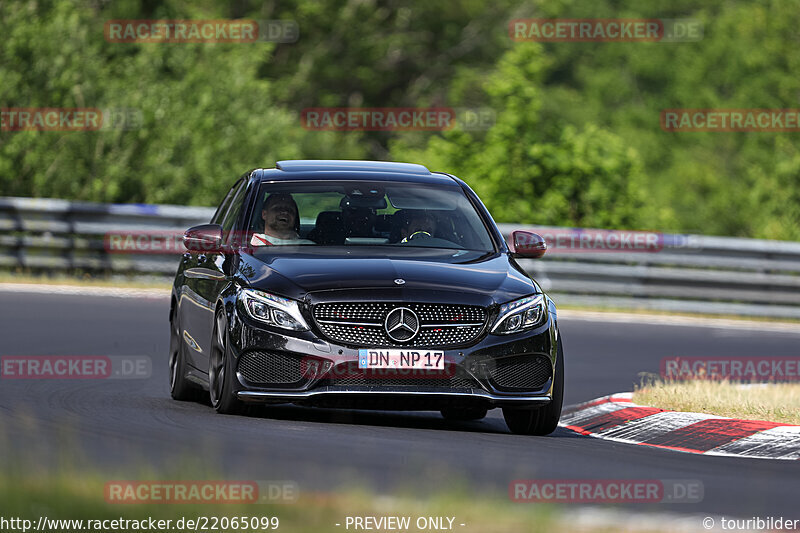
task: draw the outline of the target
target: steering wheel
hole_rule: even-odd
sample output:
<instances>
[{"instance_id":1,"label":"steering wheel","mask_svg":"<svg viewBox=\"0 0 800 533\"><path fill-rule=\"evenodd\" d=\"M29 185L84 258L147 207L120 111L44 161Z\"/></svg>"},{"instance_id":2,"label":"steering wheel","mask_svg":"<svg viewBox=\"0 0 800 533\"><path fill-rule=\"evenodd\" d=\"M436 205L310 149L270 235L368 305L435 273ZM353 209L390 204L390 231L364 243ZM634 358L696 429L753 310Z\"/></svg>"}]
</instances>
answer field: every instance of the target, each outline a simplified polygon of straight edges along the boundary
<instances>
[{"instance_id":1,"label":"steering wheel","mask_svg":"<svg viewBox=\"0 0 800 533\"><path fill-rule=\"evenodd\" d=\"M408 242L415 239L427 237L430 238L432 237L431 233L421 230L413 233L407 238Z\"/></svg>"}]
</instances>

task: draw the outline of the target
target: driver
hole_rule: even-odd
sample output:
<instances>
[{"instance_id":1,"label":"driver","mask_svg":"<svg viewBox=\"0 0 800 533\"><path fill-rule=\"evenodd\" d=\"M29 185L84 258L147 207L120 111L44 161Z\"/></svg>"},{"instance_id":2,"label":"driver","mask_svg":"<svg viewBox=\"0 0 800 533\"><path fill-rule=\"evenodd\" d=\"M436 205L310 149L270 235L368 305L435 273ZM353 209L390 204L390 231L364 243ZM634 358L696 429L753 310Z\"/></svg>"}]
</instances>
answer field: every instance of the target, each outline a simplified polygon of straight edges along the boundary
<instances>
[{"instance_id":1,"label":"driver","mask_svg":"<svg viewBox=\"0 0 800 533\"><path fill-rule=\"evenodd\" d=\"M424 237L432 237L436 229L436 220L431 214L424 210L419 210L411 213L405 225L401 230L402 239L400 243L406 243L414 239Z\"/></svg>"},{"instance_id":2,"label":"driver","mask_svg":"<svg viewBox=\"0 0 800 533\"><path fill-rule=\"evenodd\" d=\"M264 222L264 233L254 233L251 239L251 246L297 244L314 244L312 241L300 238L299 233L300 224L298 207L291 195L287 193L272 193L265 200L261 215Z\"/></svg>"}]
</instances>

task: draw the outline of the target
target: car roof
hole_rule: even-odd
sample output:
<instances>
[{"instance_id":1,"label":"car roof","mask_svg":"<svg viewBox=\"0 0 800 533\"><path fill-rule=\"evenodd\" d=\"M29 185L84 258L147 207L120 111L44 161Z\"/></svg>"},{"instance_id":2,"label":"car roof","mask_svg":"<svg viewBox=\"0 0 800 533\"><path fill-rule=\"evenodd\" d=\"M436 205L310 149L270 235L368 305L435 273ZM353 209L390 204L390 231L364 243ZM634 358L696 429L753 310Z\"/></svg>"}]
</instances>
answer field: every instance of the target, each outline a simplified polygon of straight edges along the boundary
<instances>
[{"instance_id":1,"label":"car roof","mask_svg":"<svg viewBox=\"0 0 800 533\"><path fill-rule=\"evenodd\" d=\"M252 176L262 181L295 180L331 180L340 181L344 179L358 179L382 181L400 181L446 185L458 185L454 178L444 173L431 172L424 165L397 162L346 160L285 160L276 162L276 169L256 169Z\"/></svg>"}]
</instances>

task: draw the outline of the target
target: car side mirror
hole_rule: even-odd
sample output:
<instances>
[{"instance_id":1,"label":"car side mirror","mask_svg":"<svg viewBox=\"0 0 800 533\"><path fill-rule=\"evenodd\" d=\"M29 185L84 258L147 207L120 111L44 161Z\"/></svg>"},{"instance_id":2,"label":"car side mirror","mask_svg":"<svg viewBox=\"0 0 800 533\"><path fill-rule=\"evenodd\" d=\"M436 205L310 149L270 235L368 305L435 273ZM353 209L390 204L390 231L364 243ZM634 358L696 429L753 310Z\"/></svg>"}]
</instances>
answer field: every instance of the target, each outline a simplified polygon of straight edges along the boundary
<instances>
[{"instance_id":1,"label":"car side mirror","mask_svg":"<svg viewBox=\"0 0 800 533\"><path fill-rule=\"evenodd\" d=\"M511 242L511 249L512 257L519 258L529 258L533 259L540 258L546 253L547 247L546 243L543 237L536 233L522 230L512 231Z\"/></svg>"},{"instance_id":2,"label":"car side mirror","mask_svg":"<svg viewBox=\"0 0 800 533\"><path fill-rule=\"evenodd\" d=\"M222 248L223 234L223 230L221 226L217 224L203 224L187 229L183 236L183 243L186 248L191 251L206 252L220 252Z\"/></svg>"}]
</instances>

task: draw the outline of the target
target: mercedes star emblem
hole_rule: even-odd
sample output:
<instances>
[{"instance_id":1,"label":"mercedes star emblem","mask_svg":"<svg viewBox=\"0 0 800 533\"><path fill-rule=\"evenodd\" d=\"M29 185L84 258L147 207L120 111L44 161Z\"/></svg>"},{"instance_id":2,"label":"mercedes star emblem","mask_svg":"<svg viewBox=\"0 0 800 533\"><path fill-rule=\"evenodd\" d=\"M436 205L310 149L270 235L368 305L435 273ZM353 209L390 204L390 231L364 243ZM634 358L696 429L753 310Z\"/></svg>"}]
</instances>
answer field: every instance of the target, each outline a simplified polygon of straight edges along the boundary
<instances>
[{"instance_id":1,"label":"mercedes star emblem","mask_svg":"<svg viewBox=\"0 0 800 533\"><path fill-rule=\"evenodd\" d=\"M408 308L404 307L398 307L389 312L386 317L384 325L387 334L390 339L398 343L408 342L416 336L420 328L419 319L415 312Z\"/></svg>"}]
</instances>

